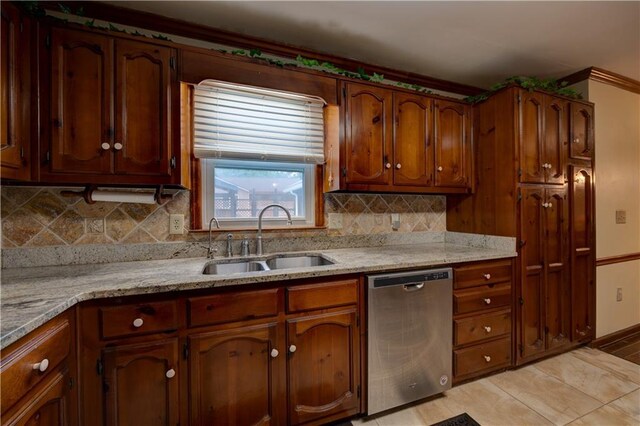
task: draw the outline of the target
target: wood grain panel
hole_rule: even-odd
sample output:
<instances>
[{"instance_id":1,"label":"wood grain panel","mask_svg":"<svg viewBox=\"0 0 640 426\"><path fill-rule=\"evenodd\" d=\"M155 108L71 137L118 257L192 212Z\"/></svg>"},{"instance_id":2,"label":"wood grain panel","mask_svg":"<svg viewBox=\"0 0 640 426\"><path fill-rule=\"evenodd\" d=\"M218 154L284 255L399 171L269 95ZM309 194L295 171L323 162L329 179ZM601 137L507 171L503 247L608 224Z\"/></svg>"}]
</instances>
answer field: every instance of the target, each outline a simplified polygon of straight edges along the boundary
<instances>
[{"instance_id":1,"label":"wood grain panel","mask_svg":"<svg viewBox=\"0 0 640 426\"><path fill-rule=\"evenodd\" d=\"M250 292L239 292L219 294L208 296L188 298L187 302L188 318L189 326L193 327L238 321L269 317L278 315L278 302L280 291L279 289L269 289Z\"/></svg>"}]
</instances>

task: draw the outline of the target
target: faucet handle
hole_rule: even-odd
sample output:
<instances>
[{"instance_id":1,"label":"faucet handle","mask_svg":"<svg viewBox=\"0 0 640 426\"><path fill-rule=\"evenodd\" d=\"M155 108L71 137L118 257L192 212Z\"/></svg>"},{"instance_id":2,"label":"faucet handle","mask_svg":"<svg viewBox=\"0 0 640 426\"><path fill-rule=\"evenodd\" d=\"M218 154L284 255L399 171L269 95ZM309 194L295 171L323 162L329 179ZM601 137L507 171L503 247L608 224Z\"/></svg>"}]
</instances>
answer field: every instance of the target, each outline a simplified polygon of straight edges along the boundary
<instances>
[{"instance_id":1,"label":"faucet handle","mask_svg":"<svg viewBox=\"0 0 640 426\"><path fill-rule=\"evenodd\" d=\"M213 259L215 255L218 251L218 248L216 247L209 247L208 250L208 258Z\"/></svg>"}]
</instances>

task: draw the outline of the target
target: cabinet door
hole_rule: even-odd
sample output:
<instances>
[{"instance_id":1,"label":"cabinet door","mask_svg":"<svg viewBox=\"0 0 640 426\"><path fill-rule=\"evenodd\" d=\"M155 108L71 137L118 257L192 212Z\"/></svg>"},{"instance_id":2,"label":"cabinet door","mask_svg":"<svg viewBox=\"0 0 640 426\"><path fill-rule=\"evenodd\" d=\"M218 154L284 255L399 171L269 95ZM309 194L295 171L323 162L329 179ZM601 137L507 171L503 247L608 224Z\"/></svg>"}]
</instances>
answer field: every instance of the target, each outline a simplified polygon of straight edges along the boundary
<instances>
[{"instance_id":1,"label":"cabinet door","mask_svg":"<svg viewBox=\"0 0 640 426\"><path fill-rule=\"evenodd\" d=\"M536 183L544 183L545 179L544 154L544 120L545 114L544 99L546 96L537 92L520 91L519 96L519 119L520 123L519 130L521 182Z\"/></svg>"},{"instance_id":2,"label":"cabinet door","mask_svg":"<svg viewBox=\"0 0 640 426\"><path fill-rule=\"evenodd\" d=\"M274 322L261 325L199 334L189 337L190 353L190 402L191 424L200 425L276 425L285 423L284 416L285 393L283 383L285 353L279 353L283 348L277 349L277 326Z\"/></svg>"},{"instance_id":3,"label":"cabinet door","mask_svg":"<svg viewBox=\"0 0 640 426\"><path fill-rule=\"evenodd\" d=\"M300 424L332 416L346 417L356 414L359 410L360 398L358 389L360 385L359 350L359 335L356 317L356 308L346 311L298 318L287 321L288 357L287 367L289 390L289 424Z\"/></svg>"},{"instance_id":4,"label":"cabinet door","mask_svg":"<svg viewBox=\"0 0 640 426\"><path fill-rule=\"evenodd\" d=\"M434 139L436 176L435 177L435 186L454 187L467 187L470 165L470 126L469 107L453 102L438 100L434 102Z\"/></svg>"},{"instance_id":5,"label":"cabinet door","mask_svg":"<svg viewBox=\"0 0 640 426\"><path fill-rule=\"evenodd\" d=\"M65 370L51 373L51 377L47 380L38 385L37 390L20 403L17 408L3 416L2 423L3 426L37 426L41 425L50 426L61 426L76 423L71 417L69 410L68 392L69 388L69 373Z\"/></svg>"},{"instance_id":6,"label":"cabinet door","mask_svg":"<svg viewBox=\"0 0 640 426\"><path fill-rule=\"evenodd\" d=\"M588 168L571 167L572 177L570 184L570 202L571 226L570 230L571 250L571 284L572 340L586 340L593 337L594 326L593 321L594 286L593 281L594 265L592 236L593 232L593 180L592 171Z\"/></svg>"},{"instance_id":7,"label":"cabinet door","mask_svg":"<svg viewBox=\"0 0 640 426\"><path fill-rule=\"evenodd\" d=\"M140 426L175 425L179 423L179 404L178 347L177 338L165 341L119 346L103 350L104 376L105 414L106 425L136 425Z\"/></svg>"},{"instance_id":8,"label":"cabinet door","mask_svg":"<svg viewBox=\"0 0 640 426\"><path fill-rule=\"evenodd\" d=\"M552 348L569 343L570 335L570 289L568 271L568 249L567 245L568 235L568 207L567 192L565 188L547 189L545 208L545 262L546 270L545 277L546 319L545 323L546 331L546 348Z\"/></svg>"},{"instance_id":9,"label":"cabinet door","mask_svg":"<svg viewBox=\"0 0 640 426\"><path fill-rule=\"evenodd\" d=\"M348 83L346 87L346 132L345 136L346 150L346 180L348 184L377 184L388 185L390 181L392 162L391 156L392 144L392 92L378 87Z\"/></svg>"},{"instance_id":10,"label":"cabinet door","mask_svg":"<svg viewBox=\"0 0 640 426\"><path fill-rule=\"evenodd\" d=\"M520 311L520 357L525 358L536 354L545 350L544 339L545 335L544 330L544 253L543 238L544 218L542 205L545 201L543 187L530 187L522 189L521 212L521 238L524 243L520 254L522 267L521 272Z\"/></svg>"},{"instance_id":11,"label":"cabinet door","mask_svg":"<svg viewBox=\"0 0 640 426\"><path fill-rule=\"evenodd\" d=\"M115 172L121 174L155 175L170 176L171 140L171 103L173 75L170 63L173 52L170 48L153 45L146 43L117 39L115 48L116 56L116 68L115 82L116 86L115 125Z\"/></svg>"},{"instance_id":12,"label":"cabinet door","mask_svg":"<svg viewBox=\"0 0 640 426\"><path fill-rule=\"evenodd\" d=\"M571 140L569 154L572 159L580 159L589 160L593 157L594 147L593 112L594 107L578 103L573 102L570 104L571 114L570 122L571 130Z\"/></svg>"},{"instance_id":13,"label":"cabinet door","mask_svg":"<svg viewBox=\"0 0 640 426\"><path fill-rule=\"evenodd\" d=\"M568 136L568 122L567 118L568 102L555 98L549 96L545 96L544 109L544 149L543 162L547 183L564 184L566 176L566 169L565 164L567 140Z\"/></svg>"},{"instance_id":14,"label":"cabinet door","mask_svg":"<svg viewBox=\"0 0 640 426\"><path fill-rule=\"evenodd\" d=\"M3 178L25 180L29 178L29 171L26 160L28 152L28 136L25 132L23 108L29 107L29 93L26 89L28 84L28 75L24 65L29 56L29 49L25 41L28 36L26 27L21 14L15 6L8 2L1 2L0 73L0 161Z\"/></svg>"},{"instance_id":15,"label":"cabinet door","mask_svg":"<svg viewBox=\"0 0 640 426\"><path fill-rule=\"evenodd\" d=\"M81 174L86 173L112 173L112 145L113 139L112 118L112 45L113 41L107 37L87 32L53 28L51 39L51 146L44 149L50 150L50 172Z\"/></svg>"},{"instance_id":16,"label":"cabinet door","mask_svg":"<svg viewBox=\"0 0 640 426\"><path fill-rule=\"evenodd\" d=\"M433 147L429 144L430 132L429 114L431 100L427 98L403 93L394 93L394 136L393 181L394 185L432 186L433 161Z\"/></svg>"}]
</instances>

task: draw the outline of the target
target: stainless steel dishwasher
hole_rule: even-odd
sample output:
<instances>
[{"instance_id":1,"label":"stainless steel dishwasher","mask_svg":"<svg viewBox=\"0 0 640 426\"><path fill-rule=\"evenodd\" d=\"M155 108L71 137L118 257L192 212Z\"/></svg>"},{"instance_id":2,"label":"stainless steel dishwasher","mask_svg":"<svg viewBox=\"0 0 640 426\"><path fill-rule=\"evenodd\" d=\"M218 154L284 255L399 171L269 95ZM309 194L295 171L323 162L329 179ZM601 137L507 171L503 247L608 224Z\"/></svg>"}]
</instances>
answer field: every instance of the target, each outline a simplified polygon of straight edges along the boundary
<instances>
[{"instance_id":1,"label":"stainless steel dishwasher","mask_svg":"<svg viewBox=\"0 0 640 426\"><path fill-rule=\"evenodd\" d=\"M368 416L373 414L451 389L452 359L452 268L436 269L368 276Z\"/></svg>"}]
</instances>

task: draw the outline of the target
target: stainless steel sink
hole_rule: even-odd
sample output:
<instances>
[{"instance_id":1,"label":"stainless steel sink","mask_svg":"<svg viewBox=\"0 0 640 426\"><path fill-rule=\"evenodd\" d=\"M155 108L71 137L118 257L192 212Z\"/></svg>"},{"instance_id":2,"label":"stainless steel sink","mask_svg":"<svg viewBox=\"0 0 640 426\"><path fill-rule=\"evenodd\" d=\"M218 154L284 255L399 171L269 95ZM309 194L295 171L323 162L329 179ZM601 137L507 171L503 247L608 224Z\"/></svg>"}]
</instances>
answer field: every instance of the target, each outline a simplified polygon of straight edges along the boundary
<instances>
[{"instance_id":1,"label":"stainless steel sink","mask_svg":"<svg viewBox=\"0 0 640 426\"><path fill-rule=\"evenodd\" d=\"M334 262L318 254L311 254L309 255L295 255L291 256L283 255L274 255L270 256L265 259L248 259L224 260L211 262L205 265L202 273L208 275L226 275L251 272L257 272L293 268L322 266L334 264Z\"/></svg>"},{"instance_id":2,"label":"stainless steel sink","mask_svg":"<svg viewBox=\"0 0 640 426\"><path fill-rule=\"evenodd\" d=\"M320 255L304 255L302 256L280 256L268 259L266 262L269 268L273 270L276 269L283 269L292 268L309 267L331 265L335 263Z\"/></svg>"}]
</instances>

